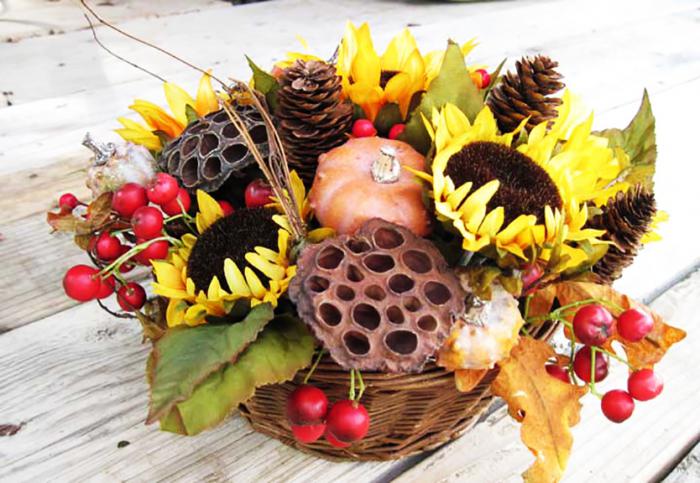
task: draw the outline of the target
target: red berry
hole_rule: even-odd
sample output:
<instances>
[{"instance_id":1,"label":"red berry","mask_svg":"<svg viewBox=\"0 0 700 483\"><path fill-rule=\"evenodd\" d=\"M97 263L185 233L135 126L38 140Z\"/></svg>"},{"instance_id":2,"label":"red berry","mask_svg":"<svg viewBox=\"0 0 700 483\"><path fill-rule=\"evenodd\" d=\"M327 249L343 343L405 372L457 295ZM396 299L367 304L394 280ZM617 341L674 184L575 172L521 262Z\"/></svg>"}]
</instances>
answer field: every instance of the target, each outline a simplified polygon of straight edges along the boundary
<instances>
[{"instance_id":1,"label":"red berry","mask_svg":"<svg viewBox=\"0 0 700 483\"><path fill-rule=\"evenodd\" d=\"M99 299L103 299L108 297L114 292L115 286L115 280L114 276L110 276L105 279L101 279L100 287L95 298Z\"/></svg>"},{"instance_id":2,"label":"red berry","mask_svg":"<svg viewBox=\"0 0 700 483\"><path fill-rule=\"evenodd\" d=\"M163 213L158 209L151 206L144 206L137 209L132 215L131 224L135 235L139 238L146 240L155 238L162 234L163 220Z\"/></svg>"},{"instance_id":3,"label":"red berry","mask_svg":"<svg viewBox=\"0 0 700 483\"><path fill-rule=\"evenodd\" d=\"M114 193L112 200L112 208L120 215L125 218L130 218L137 209L148 204L148 201L145 188L139 184L131 182L133 183L126 183Z\"/></svg>"},{"instance_id":4,"label":"red berry","mask_svg":"<svg viewBox=\"0 0 700 483\"><path fill-rule=\"evenodd\" d=\"M398 139L400 135L404 132L406 126L402 123L398 123L398 124L393 125L389 131L388 136L389 139L394 140Z\"/></svg>"},{"instance_id":5,"label":"red berry","mask_svg":"<svg viewBox=\"0 0 700 483\"><path fill-rule=\"evenodd\" d=\"M537 264L531 264L526 267L522 270L521 277L523 288L524 290L531 287L533 285L544 275L544 271L541 265Z\"/></svg>"},{"instance_id":6,"label":"red berry","mask_svg":"<svg viewBox=\"0 0 700 483\"><path fill-rule=\"evenodd\" d=\"M152 203L160 205L167 203L175 199L179 190L178 180L169 174L165 173L157 173L154 180L149 185L147 189L147 197Z\"/></svg>"},{"instance_id":7,"label":"red berry","mask_svg":"<svg viewBox=\"0 0 700 483\"><path fill-rule=\"evenodd\" d=\"M661 393L664 387L663 380L650 369L642 369L634 372L628 377L628 391L633 398L641 401L645 401L653 399Z\"/></svg>"},{"instance_id":8,"label":"red berry","mask_svg":"<svg viewBox=\"0 0 700 483\"><path fill-rule=\"evenodd\" d=\"M573 368L576 375L582 380L586 382L591 382L591 347L585 346L578 350L574 358ZM602 353L596 350L595 359L595 382L599 382L605 379L608 374L608 365L607 361Z\"/></svg>"},{"instance_id":9,"label":"red berry","mask_svg":"<svg viewBox=\"0 0 700 483\"><path fill-rule=\"evenodd\" d=\"M377 131L373 124L370 120L366 119L358 119L353 123L352 130L352 135L357 138L370 137L376 136Z\"/></svg>"},{"instance_id":10,"label":"red berry","mask_svg":"<svg viewBox=\"0 0 700 483\"><path fill-rule=\"evenodd\" d=\"M621 423L630 417L634 409L635 404L630 394L623 390L611 390L604 395L601 401L601 408L604 415L610 420L617 423Z\"/></svg>"},{"instance_id":11,"label":"red berry","mask_svg":"<svg viewBox=\"0 0 700 483\"><path fill-rule=\"evenodd\" d=\"M122 249L122 245L118 238L113 236L108 232L102 232L96 239L94 247L94 251L97 257L105 261L111 261L116 259L123 253Z\"/></svg>"},{"instance_id":12,"label":"red berry","mask_svg":"<svg viewBox=\"0 0 700 483\"><path fill-rule=\"evenodd\" d=\"M119 268L120 273L127 273L133 270L134 266L133 264L124 262L126 263L121 264Z\"/></svg>"},{"instance_id":13,"label":"red berry","mask_svg":"<svg viewBox=\"0 0 700 483\"><path fill-rule=\"evenodd\" d=\"M245 204L247 208L255 208L264 206L268 204L272 201L271 198L274 194L271 186L260 178L253 181L246 187L244 195L245 199Z\"/></svg>"},{"instance_id":14,"label":"red berry","mask_svg":"<svg viewBox=\"0 0 700 483\"><path fill-rule=\"evenodd\" d=\"M134 256L135 260L144 265L150 265L151 260L160 260L168 257L169 244L163 240L159 240L151 243L140 252ZM136 240L140 243L144 240Z\"/></svg>"},{"instance_id":15,"label":"red berry","mask_svg":"<svg viewBox=\"0 0 700 483\"><path fill-rule=\"evenodd\" d=\"M191 203L191 199L189 194L184 188L180 188L178 191L177 197L169 202L161 205L161 208L167 215L172 216L180 214L184 211L185 213L190 209Z\"/></svg>"},{"instance_id":16,"label":"red berry","mask_svg":"<svg viewBox=\"0 0 700 483\"><path fill-rule=\"evenodd\" d=\"M231 214L235 211L233 206L227 201L223 200L219 200L218 202L223 212L224 216L227 216Z\"/></svg>"},{"instance_id":17,"label":"red berry","mask_svg":"<svg viewBox=\"0 0 700 483\"><path fill-rule=\"evenodd\" d=\"M100 290L101 284L97 269L93 267L85 265L77 265L70 268L66 273L63 279L63 286L67 295L75 300L83 302L91 300L95 298Z\"/></svg>"},{"instance_id":18,"label":"red berry","mask_svg":"<svg viewBox=\"0 0 700 483\"><path fill-rule=\"evenodd\" d=\"M129 312L139 310L145 304L146 298L146 293L142 286L134 282L131 282L121 287L120 287L117 293L117 300L122 309Z\"/></svg>"},{"instance_id":19,"label":"red berry","mask_svg":"<svg viewBox=\"0 0 700 483\"><path fill-rule=\"evenodd\" d=\"M491 77L489 73L484 69L478 69L471 74L471 78L474 83L479 89L483 89L489 86L491 81Z\"/></svg>"},{"instance_id":20,"label":"red berry","mask_svg":"<svg viewBox=\"0 0 700 483\"><path fill-rule=\"evenodd\" d=\"M58 202L59 203L59 207L63 210L69 211L74 209L79 203L79 201L76 196L71 193L66 193L61 195Z\"/></svg>"},{"instance_id":21,"label":"red berry","mask_svg":"<svg viewBox=\"0 0 700 483\"><path fill-rule=\"evenodd\" d=\"M639 309L633 308L622 312L618 318L617 325L617 329L621 337L631 342L636 342L641 340L653 329L654 321L650 314Z\"/></svg>"},{"instance_id":22,"label":"red berry","mask_svg":"<svg viewBox=\"0 0 700 483\"><path fill-rule=\"evenodd\" d=\"M611 313L604 307L598 304L592 304L581 307L576 313L573 322L574 333L577 339L582 343L588 345L601 345L608 339L612 332L612 328L614 319Z\"/></svg>"},{"instance_id":23,"label":"red berry","mask_svg":"<svg viewBox=\"0 0 700 483\"><path fill-rule=\"evenodd\" d=\"M346 448L350 446L350 443L340 441L327 431L326 430L325 436L326 440L333 446L340 448Z\"/></svg>"},{"instance_id":24,"label":"red berry","mask_svg":"<svg viewBox=\"0 0 700 483\"><path fill-rule=\"evenodd\" d=\"M553 377L562 381L566 383L570 383L570 377L567 369L555 364L546 364L545 367L546 371Z\"/></svg>"},{"instance_id":25,"label":"red berry","mask_svg":"<svg viewBox=\"0 0 700 483\"><path fill-rule=\"evenodd\" d=\"M326 429L326 423L318 423L320 424L306 425L291 425L292 432L296 440L303 443L312 443L318 440L324 433Z\"/></svg>"},{"instance_id":26,"label":"red berry","mask_svg":"<svg viewBox=\"0 0 700 483\"><path fill-rule=\"evenodd\" d=\"M368 413L364 406L357 402L349 400L342 400L335 403L329 410L326 421L328 433L338 440L344 442L353 442L361 439L367 434L370 422Z\"/></svg>"},{"instance_id":27,"label":"red berry","mask_svg":"<svg viewBox=\"0 0 700 483\"><path fill-rule=\"evenodd\" d=\"M324 392L320 389L311 385L302 385L295 389L289 396L287 401L286 410L287 417L290 422L295 425L302 425L315 424L321 422L325 418L328 407L328 401Z\"/></svg>"}]
</instances>

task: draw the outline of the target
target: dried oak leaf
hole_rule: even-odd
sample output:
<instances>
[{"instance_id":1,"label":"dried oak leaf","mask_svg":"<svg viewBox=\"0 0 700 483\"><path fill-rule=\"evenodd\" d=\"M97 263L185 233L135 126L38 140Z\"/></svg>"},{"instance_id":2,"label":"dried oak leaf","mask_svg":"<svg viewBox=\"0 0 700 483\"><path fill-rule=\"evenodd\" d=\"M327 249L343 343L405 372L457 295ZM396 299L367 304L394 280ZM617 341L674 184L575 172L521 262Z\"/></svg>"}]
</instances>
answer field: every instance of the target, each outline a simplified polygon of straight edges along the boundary
<instances>
[{"instance_id":1,"label":"dried oak leaf","mask_svg":"<svg viewBox=\"0 0 700 483\"><path fill-rule=\"evenodd\" d=\"M561 305L565 305L590 298L596 298L609 301L625 310L634 307L648 312L654 318L654 325L651 331L645 338L638 342L629 342L620 337L615 329L612 336L605 344L606 349L612 350L611 344L615 341L619 342L623 347L629 363L636 368L649 368L660 361L671 346L685 338L685 331L666 324L661 316L649 308L616 291L609 286L585 282L563 282L556 285L557 298ZM614 313L617 317L620 313Z\"/></svg>"},{"instance_id":2,"label":"dried oak leaf","mask_svg":"<svg viewBox=\"0 0 700 483\"><path fill-rule=\"evenodd\" d=\"M523 336L518 345L513 349L509 358L499 363L500 371L491 386L493 393L505 400L508 405L510 415L521 423L521 438L524 443L536 457L535 463L522 475L526 482L543 482L558 481L562 476L567 464L573 442L570 428L579 422L581 404L578 400L587 392L586 388L564 383L548 375L545 369L545 364L550 358L555 357L555 352L546 342Z\"/></svg>"},{"instance_id":3,"label":"dried oak leaf","mask_svg":"<svg viewBox=\"0 0 700 483\"><path fill-rule=\"evenodd\" d=\"M88 205L85 219L74 215L72 210L62 209L57 213L51 212L47 213L47 222L54 231L75 233L78 236L90 235L108 224L112 223L111 216L111 208L112 192L104 192ZM82 240L79 239L75 241L81 247Z\"/></svg>"},{"instance_id":4,"label":"dried oak leaf","mask_svg":"<svg viewBox=\"0 0 700 483\"><path fill-rule=\"evenodd\" d=\"M456 369L454 373L455 375L455 382L457 390L461 392L470 392L481 382L488 372L488 369Z\"/></svg>"}]
</instances>

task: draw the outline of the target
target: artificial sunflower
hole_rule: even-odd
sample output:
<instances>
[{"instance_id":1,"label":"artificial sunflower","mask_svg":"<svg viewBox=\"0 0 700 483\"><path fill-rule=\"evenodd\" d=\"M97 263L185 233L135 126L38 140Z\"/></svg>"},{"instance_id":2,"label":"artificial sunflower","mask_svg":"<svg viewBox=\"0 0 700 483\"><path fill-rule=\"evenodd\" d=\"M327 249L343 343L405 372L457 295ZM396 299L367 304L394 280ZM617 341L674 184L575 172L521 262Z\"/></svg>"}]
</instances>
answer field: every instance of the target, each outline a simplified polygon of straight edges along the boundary
<instances>
[{"instance_id":1,"label":"artificial sunflower","mask_svg":"<svg viewBox=\"0 0 700 483\"><path fill-rule=\"evenodd\" d=\"M289 261L290 232L280 226L288 226L285 218L270 208L240 209L225 217L219 204L208 194L199 190L197 196L199 211L196 216L196 234L186 234L181 238L182 246L172 252L166 261L153 261L155 275L154 292L169 299L166 317L169 327L185 324L192 326L206 323L206 315L225 316L230 310L238 299L250 300L251 307L267 301L275 307L279 297L285 293L297 267Z\"/></svg>"},{"instance_id":2,"label":"artificial sunflower","mask_svg":"<svg viewBox=\"0 0 700 483\"><path fill-rule=\"evenodd\" d=\"M484 107L472 123L456 106L448 104L440 111L434 110L431 122L424 122L436 145L431 174L415 173L430 183L438 217L452 225L463 236L463 250L482 253L496 259L502 267L519 267L536 259L547 261L556 253L558 262L553 271L561 271L575 267L589 260L591 247L602 243L598 238L604 231L584 228L588 215L588 203L600 205L616 192L629 188L626 183L617 181L628 160L624 152L614 151L607 146L607 140L591 133L592 115L582 122L573 119L574 103L570 93L566 92L557 118L549 128L545 122L537 126L516 146L515 137L523 129L523 125L510 133L499 133L494 116L488 107Z\"/></svg>"},{"instance_id":3,"label":"artificial sunflower","mask_svg":"<svg viewBox=\"0 0 700 483\"><path fill-rule=\"evenodd\" d=\"M338 74L342 77L344 93L352 102L360 106L368 118L373 121L383 106L388 103L398 104L402 117L406 119L414 95L426 89L439 72L445 51L430 52L424 57L419 50L415 39L409 30L405 29L391 40L383 54L379 56L374 47L368 24L364 22L360 27L356 27L349 21L338 52L337 66ZM472 40L462 45L462 53L466 56L476 44Z\"/></svg>"},{"instance_id":4,"label":"artificial sunflower","mask_svg":"<svg viewBox=\"0 0 700 483\"><path fill-rule=\"evenodd\" d=\"M123 139L141 145L153 151L160 151L162 147L161 135L171 139L178 137L188 124L187 105L194 110L198 116L204 116L219 109L218 97L212 86L210 75L204 74L200 80L195 100L182 88L170 82L164 83L165 97L172 113L171 115L159 106L148 101L138 99L129 107L140 115L146 121L146 126L123 116L117 119L124 127L115 130Z\"/></svg>"}]
</instances>

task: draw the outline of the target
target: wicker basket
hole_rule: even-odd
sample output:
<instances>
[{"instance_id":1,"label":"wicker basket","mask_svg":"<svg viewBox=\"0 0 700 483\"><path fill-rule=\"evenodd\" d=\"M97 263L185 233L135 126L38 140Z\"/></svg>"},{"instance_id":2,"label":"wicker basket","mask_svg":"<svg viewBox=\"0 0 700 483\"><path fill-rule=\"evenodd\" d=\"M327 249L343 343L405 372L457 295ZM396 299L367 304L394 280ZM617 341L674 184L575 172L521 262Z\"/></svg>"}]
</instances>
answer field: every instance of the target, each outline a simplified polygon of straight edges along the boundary
<instances>
[{"instance_id":1,"label":"wicker basket","mask_svg":"<svg viewBox=\"0 0 700 483\"><path fill-rule=\"evenodd\" d=\"M322 439L313 444L303 445L293 439L285 414L286 397L304 380L305 372L301 371L293 382L266 386L257 389L254 396L240 407L241 414L247 419L255 430L307 453L333 460L382 461L400 458L432 449L459 436L473 425L492 400L489 390L490 383L496 375L496 370L490 371L473 391L466 393L459 393L455 387L454 374L430 364L421 374L403 374L363 373L363 379L367 387L362 400L370 415L371 423L368 435L362 440L345 449L333 447ZM324 359L314 372L309 382L323 389L331 401L347 398L349 382L347 372L329 359Z\"/></svg>"}]
</instances>

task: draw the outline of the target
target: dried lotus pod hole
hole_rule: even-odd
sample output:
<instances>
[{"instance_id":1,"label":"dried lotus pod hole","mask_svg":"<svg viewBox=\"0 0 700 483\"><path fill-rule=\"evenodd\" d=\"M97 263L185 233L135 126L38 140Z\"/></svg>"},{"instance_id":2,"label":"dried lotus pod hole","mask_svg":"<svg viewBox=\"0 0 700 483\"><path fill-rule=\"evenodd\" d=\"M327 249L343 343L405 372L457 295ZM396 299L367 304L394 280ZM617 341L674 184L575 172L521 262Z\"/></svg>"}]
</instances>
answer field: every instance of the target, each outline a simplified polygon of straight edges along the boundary
<instances>
[{"instance_id":1,"label":"dried lotus pod hole","mask_svg":"<svg viewBox=\"0 0 700 483\"><path fill-rule=\"evenodd\" d=\"M438 250L427 240L417 237L407 229L379 219L374 219L364 224L357 233L328 239L304 249L297 261L297 274L289 286L289 295L296 304L300 315L338 364L345 368L394 372L419 372L430 357L434 355L450 332L456 316L464 313L466 293Z\"/></svg>"}]
</instances>

